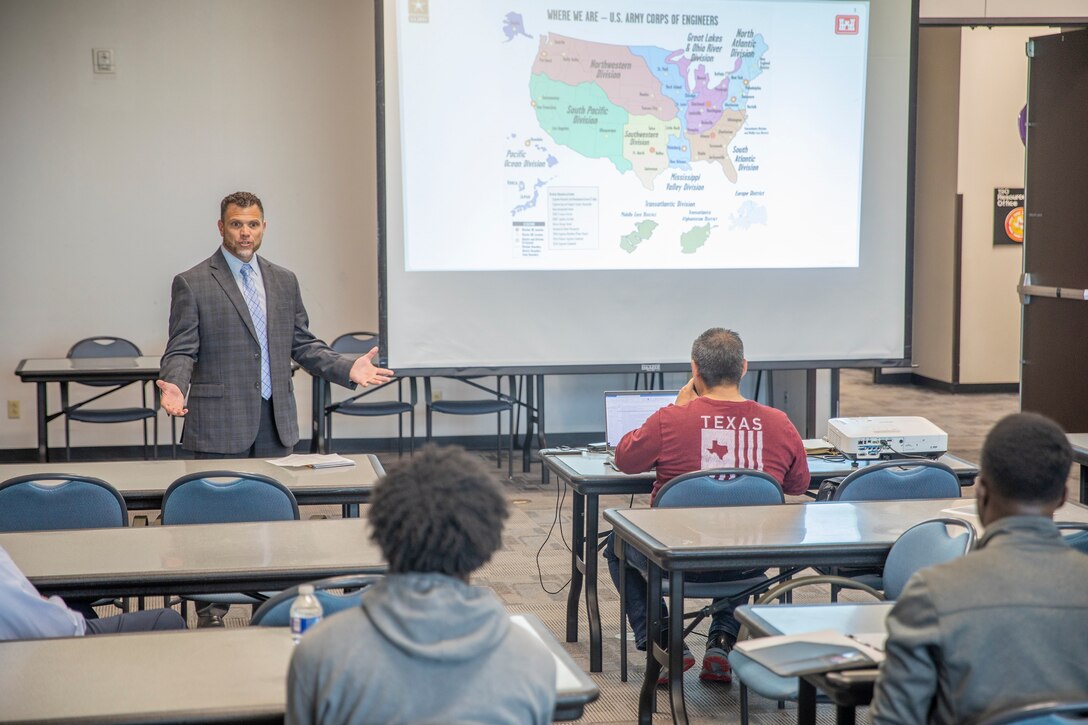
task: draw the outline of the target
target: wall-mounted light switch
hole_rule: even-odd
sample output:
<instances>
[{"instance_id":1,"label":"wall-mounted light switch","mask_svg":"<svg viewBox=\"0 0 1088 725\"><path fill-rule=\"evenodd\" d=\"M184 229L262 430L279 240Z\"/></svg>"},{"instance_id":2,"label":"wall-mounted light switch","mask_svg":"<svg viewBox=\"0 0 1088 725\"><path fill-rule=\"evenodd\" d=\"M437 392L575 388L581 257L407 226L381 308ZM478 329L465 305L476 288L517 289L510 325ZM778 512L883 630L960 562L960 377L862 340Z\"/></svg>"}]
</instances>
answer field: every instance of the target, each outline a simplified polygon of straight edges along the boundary
<instances>
[{"instance_id":1,"label":"wall-mounted light switch","mask_svg":"<svg viewBox=\"0 0 1088 725\"><path fill-rule=\"evenodd\" d=\"M105 49L97 48L92 50L93 56L93 68L95 73L115 73L114 54L113 49Z\"/></svg>"}]
</instances>

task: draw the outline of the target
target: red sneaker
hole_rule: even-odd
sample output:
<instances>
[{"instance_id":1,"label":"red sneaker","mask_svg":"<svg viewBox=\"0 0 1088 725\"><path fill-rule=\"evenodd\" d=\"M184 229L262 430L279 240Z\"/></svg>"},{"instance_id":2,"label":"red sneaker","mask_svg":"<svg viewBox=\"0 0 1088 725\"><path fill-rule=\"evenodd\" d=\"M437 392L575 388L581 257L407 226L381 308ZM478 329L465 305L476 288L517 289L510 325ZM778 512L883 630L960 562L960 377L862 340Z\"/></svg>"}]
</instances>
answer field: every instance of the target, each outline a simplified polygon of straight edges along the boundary
<instances>
[{"instance_id":1,"label":"red sneaker","mask_svg":"<svg viewBox=\"0 0 1088 725\"><path fill-rule=\"evenodd\" d=\"M728 684L732 682L731 668L727 658L728 650L721 646L713 646L708 644L702 664L702 668L699 676L701 681L719 682Z\"/></svg>"},{"instance_id":2,"label":"red sneaker","mask_svg":"<svg viewBox=\"0 0 1088 725\"><path fill-rule=\"evenodd\" d=\"M692 668L695 663L695 658L685 643L683 651L683 664L682 671L686 671ZM669 679L669 673L668 668L662 668L657 683L658 686L668 685Z\"/></svg>"}]
</instances>

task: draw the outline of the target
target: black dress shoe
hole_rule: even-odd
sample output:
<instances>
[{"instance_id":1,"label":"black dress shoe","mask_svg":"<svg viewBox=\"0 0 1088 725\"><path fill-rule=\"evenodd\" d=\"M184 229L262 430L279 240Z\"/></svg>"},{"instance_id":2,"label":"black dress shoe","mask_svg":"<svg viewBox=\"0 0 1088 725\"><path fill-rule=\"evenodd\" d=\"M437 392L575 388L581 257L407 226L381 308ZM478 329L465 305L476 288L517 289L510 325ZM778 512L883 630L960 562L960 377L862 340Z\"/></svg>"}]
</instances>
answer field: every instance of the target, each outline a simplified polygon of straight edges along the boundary
<instances>
[{"instance_id":1,"label":"black dress shoe","mask_svg":"<svg viewBox=\"0 0 1088 725\"><path fill-rule=\"evenodd\" d=\"M202 614L198 616L197 628L224 628L225 624L221 615L212 613L214 614Z\"/></svg>"}]
</instances>

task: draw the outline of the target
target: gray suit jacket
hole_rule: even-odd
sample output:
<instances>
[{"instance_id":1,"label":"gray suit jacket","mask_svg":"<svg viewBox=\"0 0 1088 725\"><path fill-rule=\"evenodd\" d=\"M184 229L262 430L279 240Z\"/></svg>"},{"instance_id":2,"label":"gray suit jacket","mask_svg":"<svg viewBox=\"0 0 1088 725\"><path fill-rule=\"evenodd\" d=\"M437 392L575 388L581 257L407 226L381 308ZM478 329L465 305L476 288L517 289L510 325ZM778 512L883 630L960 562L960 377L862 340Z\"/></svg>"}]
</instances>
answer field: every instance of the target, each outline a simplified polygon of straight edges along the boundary
<instances>
[{"instance_id":1,"label":"gray suit jacket","mask_svg":"<svg viewBox=\"0 0 1088 725\"><path fill-rule=\"evenodd\" d=\"M260 348L246 304L220 248L210 258L173 278L168 341L161 363L161 379L176 384L184 392L188 389L183 445L186 450L228 454L244 452L255 441L260 419ZM291 373L292 358L311 374L353 388L348 374L356 357L337 354L308 330L308 318L294 273L257 256L265 286L272 397L277 432L283 445L292 446L300 439Z\"/></svg>"},{"instance_id":2,"label":"gray suit jacket","mask_svg":"<svg viewBox=\"0 0 1088 725\"><path fill-rule=\"evenodd\" d=\"M1019 516L1002 518L988 527L980 549L949 563L925 569L913 575L887 620L886 656L874 694L871 712L874 725L969 722L1011 707L1049 700L1085 699L1088 685L1088 556L1067 546L1053 522L1043 517Z\"/></svg>"}]
</instances>

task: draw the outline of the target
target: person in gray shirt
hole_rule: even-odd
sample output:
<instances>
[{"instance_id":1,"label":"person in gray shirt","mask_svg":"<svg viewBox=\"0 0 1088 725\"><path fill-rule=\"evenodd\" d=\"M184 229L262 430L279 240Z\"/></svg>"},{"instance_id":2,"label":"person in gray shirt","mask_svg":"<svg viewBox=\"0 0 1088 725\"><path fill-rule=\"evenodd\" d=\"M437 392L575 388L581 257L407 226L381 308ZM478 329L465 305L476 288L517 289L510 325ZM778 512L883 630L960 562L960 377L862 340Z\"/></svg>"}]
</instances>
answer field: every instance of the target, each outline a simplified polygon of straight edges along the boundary
<instances>
[{"instance_id":1,"label":"person in gray shirt","mask_svg":"<svg viewBox=\"0 0 1088 725\"><path fill-rule=\"evenodd\" d=\"M975 489L978 515L985 532L976 550L955 561L921 570L911 578L887 619L886 655L874 693L871 712L874 725L971 722L1014 707L1051 700L1085 699L1088 683L1088 556L1068 546L1052 518L1066 500L1066 481L1072 461L1072 450L1062 430L1051 420L1036 414L1015 414L1002 419L986 437Z\"/></svg>"},{"instance_id":2,"label":"person in gray shirt","mask_svg":"<svg viewBox=\"0 0 1088 725\"><path fill-rule=\"evenodd\" d=\"M304 635L289 665L286 719L287 725L387 723L477 723L523 725L551 722L555 705L557 677L554 656L531 633L511 623L502 604L490 589L469 585L469 577L500 548L508 507L501 487L484 462L458 448L425 447L410 463L395 468L378 484L368 514L372 535L388 562L389 575L365 591L360 607L331 616Z\"/></svg>"}]
</instances>

